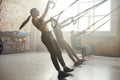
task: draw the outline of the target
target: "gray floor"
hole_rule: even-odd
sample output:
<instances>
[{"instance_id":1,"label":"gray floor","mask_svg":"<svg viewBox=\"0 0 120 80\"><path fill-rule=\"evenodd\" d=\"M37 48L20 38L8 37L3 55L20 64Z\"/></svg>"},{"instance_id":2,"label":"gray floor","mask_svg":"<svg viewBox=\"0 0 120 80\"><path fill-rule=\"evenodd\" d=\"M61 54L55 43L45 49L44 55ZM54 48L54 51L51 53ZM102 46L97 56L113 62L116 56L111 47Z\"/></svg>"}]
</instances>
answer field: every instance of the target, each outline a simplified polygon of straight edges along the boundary
<instances>
[{"instance_id":1,"label":"gray floor","mask_svg":"<svg viewBox=\"0 0 120 80\"><path fill-rule=\"evenodd\" d=\"M57 80L57 73L52 64L49 53L45 52L41 53L20 53L16 54L0 55L0 80ZM73 63L68 57L66 54L63 54L65 61L67 65L68 66L75 69L74 70L71 74L74 76L67 77L66 80L120 80L120 58L111 57L93 56L89 57L88 61L84 62L83 65L82 65L78 67L73 67Z\"/></svg>"}]
</instances>

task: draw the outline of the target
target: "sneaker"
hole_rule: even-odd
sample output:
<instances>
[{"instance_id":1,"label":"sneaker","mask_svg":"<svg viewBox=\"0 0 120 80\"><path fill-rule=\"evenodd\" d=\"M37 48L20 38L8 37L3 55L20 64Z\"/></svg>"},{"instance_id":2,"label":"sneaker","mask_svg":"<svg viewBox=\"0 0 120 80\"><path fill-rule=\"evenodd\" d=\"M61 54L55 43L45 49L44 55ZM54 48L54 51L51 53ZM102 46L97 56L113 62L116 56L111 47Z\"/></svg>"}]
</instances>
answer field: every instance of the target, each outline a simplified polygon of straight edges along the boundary
<instances>
[{"instance_id":1,"label":"sneaker","mask_svg":"<svg viewBox=\"0 0 120 80\"><path fill-rule=\"evenodd\" d=\"M65 67L64 70L64 72L71 72L75 69L71 69L67 67Z\"/></svg>"},{"instance_id":2,"label":"sneaker","mask_svg":"<svg viewBox=\"0 0 120 80\"><path fill-rule=\"evenodd\" d=\"M75 61L74 66L78 66L82 64L82 62L80 61L77 62L76 63Z\"/></svg>"},{"instance_id":3,"label":"sneaker","mask_svg":"<svg viewBox=\"0 0 120 80\"><path fill-rule=\"evenodd\" d=\"M61 71L58 75L59 80L60 78L64 78L70 75L65 72Z\"/></svg>"},{"instance_id":4,"label":"sneaker","mask_svg":"<svg viewBox=\"0 0 120 80\"><path fill-rule=\"evenodd\" d=\"M79 60L82 62L86 61L86 59L84 58Z\"/></svg>"}]
</instances>

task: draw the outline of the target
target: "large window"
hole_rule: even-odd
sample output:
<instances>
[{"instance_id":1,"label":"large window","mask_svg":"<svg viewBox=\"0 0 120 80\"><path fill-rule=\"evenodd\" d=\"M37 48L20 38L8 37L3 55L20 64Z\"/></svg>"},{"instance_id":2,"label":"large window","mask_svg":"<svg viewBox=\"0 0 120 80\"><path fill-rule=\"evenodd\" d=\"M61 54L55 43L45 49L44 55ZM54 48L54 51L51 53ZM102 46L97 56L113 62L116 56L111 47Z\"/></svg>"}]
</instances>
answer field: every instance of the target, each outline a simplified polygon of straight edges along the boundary
<instances>
[{"instance_id":1,"label":"large window","mask_svg":"<svg viewBox=\"0 0 120 80\"><path fill-rule=\"evenodd\" d=\"M111 15L106 16L109 12L110 14L111 7L110 7L111 5L110 0L107 0L107 1L103 3L97 7L90 9L86 15L85 15L81 18L80 18L78 22L74 25L72 23L63 29L63 30L68 31L74 30L78 31L76 30L80 31L84 30L90 26L91 25L93 26L89 29L87 30L90 31L94 31L92 30L101 31L109 31L111 30L110 23L110 17ZM77 15L77 14L82 12L87 9L88 9L93 6L103 1L104 0L80 0L73 5L72 7L68 8L67 7L75 0L58 0L56 5L54 9L51 11L52 15L54 15L65 9L66 9L64 13L61 16L59 20L59 22L60 22L70 17ZM102 17L107 16L104 18ZM100 20L101 19L103 20Z\"/></svg>"}]
</instances>

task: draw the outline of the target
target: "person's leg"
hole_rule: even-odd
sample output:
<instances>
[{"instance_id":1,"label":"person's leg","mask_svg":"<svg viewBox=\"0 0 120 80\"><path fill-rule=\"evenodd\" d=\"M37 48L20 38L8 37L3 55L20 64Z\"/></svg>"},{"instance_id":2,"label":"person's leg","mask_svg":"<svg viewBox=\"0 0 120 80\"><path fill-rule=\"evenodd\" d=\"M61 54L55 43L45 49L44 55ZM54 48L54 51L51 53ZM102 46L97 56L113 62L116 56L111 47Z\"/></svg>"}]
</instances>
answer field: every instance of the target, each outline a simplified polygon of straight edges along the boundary
<instances>
[{"instance_id":1,"label":"person's leg","mask_svg":"<svg viewBox=\"0 0 120 80\"><path fill-rule=\"evenodd\" d=\"M51 59L53 64L56 69L56 70L60 70L60 68L56 57L56 53L54 52L56 52L53 45L51 38L49 34L45 35L42 35L42 41L47 48L50 53Z\"/></svg>"},{"instance_id":2,"label":"person's leg","mask_svg":"<svg viewBox=\"0 0 120 80\"><path fill-rule=\"evenodd\" d=\"M66 50L69 51L69 55L70 54L76 58L78 62L78 60L80 60L76 53L74 51L66 41L64 41L64 43L67 47Z\"/></svg>"},{"instance_id":3,"label":"person's leg","mask_svg":"<svg viewBox=\"0 0 120 80\"><path fill-rule=\"evenodd\" d=\"M86 56L87 58L86 48L84 47L81 48L82 56L83 61L87 60Z\"/></svg>"},{"instance_id":4,"label":"person's leg","mask_svg":"<svg viewBox=\"0 0 120 80\"><path fill-rule=\"evenodd\" d=\"M66 50L67 53L70 59L74 62L75 62L75 60L68 48L66 44L65 45L64 41L58 41L58 43L61 49Z\"/></svg>"},{"instance_id":5,"label":"person's leg","mask_svg":"<svg viewBox=\"0 0 120 80\"><path fill-rule=\"evenodd\" d=\"M68 74L62 71L61 70L57 60L57 55L55 47L52 41L53 37L52 39L52 36L49 34L45 35L42 35L42 41L45 45L50 53L52 62L54 66L58 72L58 78L66 77L70 74ZM63 60L63 65L65 65L64 61Z\"/></svg>"},{"instance_id":6,"label":"person's leg","mask_svg":"<svg viewBox=\"0 0 120 80\"><path fill-rule=\"evenodd\" d=\"M63 60L62 53L59 47L57 42L56 41L55 39L54 42L54 43L56 47L57 52L58 52L57 56L59 61L60 61L60 64ZM66 66L61 64L62 65L65 72L70 72L74 70L72 69L71 69Z\"/></svg>"},{"instance_id":7,"label":"person's leg","mask_svg":"<svg viewBox=\"0 0 120 80\"><path fill-rule=\"evenodd\" d=\"M66 41L64 41L64 46L66 46L66 48L65 48L68 53L73 57L75 58L74 61L74 66L77 66L82 64L82 60L80 60L76 53L74 51ZM76 62L75 60L76 58Z\"/></svg>"}]
</instances>

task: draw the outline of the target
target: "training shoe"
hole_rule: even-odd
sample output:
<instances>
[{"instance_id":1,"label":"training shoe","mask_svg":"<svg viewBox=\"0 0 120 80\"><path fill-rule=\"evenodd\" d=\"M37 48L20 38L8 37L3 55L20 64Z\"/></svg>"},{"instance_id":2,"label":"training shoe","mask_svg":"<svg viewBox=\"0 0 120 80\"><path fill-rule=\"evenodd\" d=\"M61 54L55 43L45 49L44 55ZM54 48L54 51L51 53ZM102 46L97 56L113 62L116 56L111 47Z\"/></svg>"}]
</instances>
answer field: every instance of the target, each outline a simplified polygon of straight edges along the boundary
<instances>
[{"instance_id":1,"label":"training shoe","mask_svg":"<svg viewBox=\"0 0 120 80\"><path fill-rule=\"evenodd\" d=\"M59 80L60 78L64 78L70 75L65 72L61 71L58 75Z\"/></svg>"},{"instance_id":2,"label":"training shoe","mask_svg":"<svg viewBox=\"0 0 120 80\"><path fill-rule=\"evenodd\" d=\"M82 58L84 59L80 59L81 62L83 62L87 60L88 59Z\"/></svg>"},{"instance_id":3,"label":"training shoe","mask_svg":"<svg viewBox=\"0 0 120 80\"><path fill-rule=\"evenodd\" d=\"M77 62L76 63L75 61L74 66L78 66L82 64L82 62L80 61Z\"/></svg>"},{"instance_id":4,"label":"training shoe","mask_svg":"<svg viewBox=\"0 0 120 80\"><path fill-rule=\"evenodd\" d=\"M71 69L67 67L65 67L64 70L64 72L71 72L75 69Z\"/></svg>"}]
</instances>

